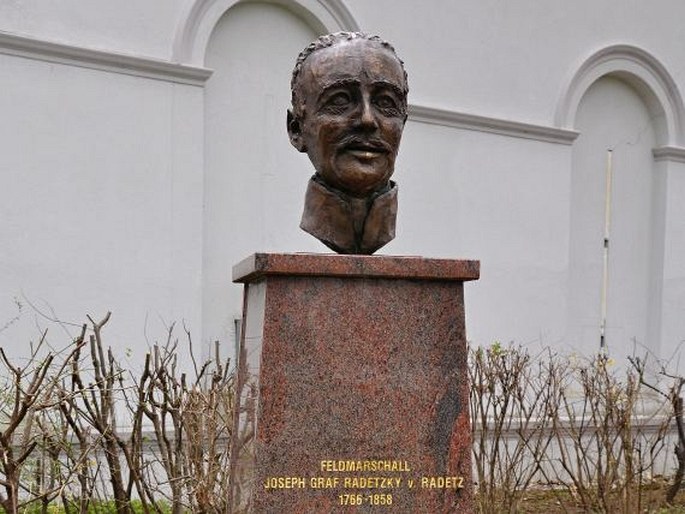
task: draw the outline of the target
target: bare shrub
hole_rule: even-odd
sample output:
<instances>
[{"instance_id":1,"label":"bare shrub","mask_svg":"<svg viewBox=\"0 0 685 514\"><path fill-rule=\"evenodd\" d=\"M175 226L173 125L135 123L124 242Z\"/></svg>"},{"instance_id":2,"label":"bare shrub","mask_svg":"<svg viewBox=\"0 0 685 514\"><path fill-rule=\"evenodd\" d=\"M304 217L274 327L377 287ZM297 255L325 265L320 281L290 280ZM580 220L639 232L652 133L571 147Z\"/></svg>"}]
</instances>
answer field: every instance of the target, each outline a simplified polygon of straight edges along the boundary
<instances>
[{"instance_id":1,"label":"bare shrub","mask_svg":"<svg viewBox=\"0 0 685 514\"><path fill-rule=\"evenodd\" d=\"M542 486L557 497L561 508L568 509L580 505L584 511L612 513L637 513L653 506L654 498L645 494L653 479L657 462L664 460L664 447L671 420L663 399L672 402L677 412L679 394L673 389L660 399L646 388L641 374L633 368L621 373L604 354L590 360L574 360L547 351L531 356L525 348L495 344L488 348L472 350L470 358L471 396L474 442L473 450L480 512L484 513L517 512L527 489Z\"/></svg>"},{"instance_id":2,"label":"bare shrub","mask_svg":"<svg viewBox=\"0 0 685 514\"><path fill-rule=\"evenodd\" d=\"M552 478L565 486L580 502L583 508L597 512L616 513L642 512L645 507L645 486L651 481L655 464L664 447L664 439L671 420L662 408L654 408L654 399L646 394L637 375L631 368L623 373L614 370L610 359L602 354L593 359L573 366L572 380L563 387L560 410L554 426L560 467ZM653 405L645 406L644 401Z\"/></svg>"},{"instance_id":3,"label":"bare shrub","mask_svg":"<svg viewBox=\"0 0 685 514\"><path fill-rule=\"evenodd\" d=\"M229 490L231 459L250 458L254 428L251 407L240 413L246 423L240 424L233 411L237 393L255 402L257 386L245 376L236 378L215 345L213 359L197 365L187 329L183 336L193 369L184 372L179 342L171 325L162 344L152 345L141 371L123 370L112 350L105 345L103 333L110 314L98 321L91 320L64 351L55 352L47 348L44 333L23 366L11 361L0 348L0 363L5 369L4 393L0 397L0 506L7 513L18 514L25 505L38 506L45 514L57 501L71 512L86 514L97 499L112 500L117 514L130 514L134 499L145 513L225 514L246 509L245 494L251 484L250 473L233 477L233 491ZM669 381L667 387L647 377L645 361L633 357L631 369L620 371L603 355L588 361L575 361L547 350L534 354L519 346L498 344L470 351L471 408L478 507L481 513L512 513L522 511L522 503L531 488L545 486L558 496L560 507L571 511L579 505L585 511L628 514L648 511L656 505L646 493L658 460L662 459L673 416L675 416L678 468L667 499L672 500L685 478L685 427L682 395L685 379L662 371L656 374Z\"/></svg>"},{"instance_id":4,"label":"bare shrub","mask_svg":"<svg viewBox=\"0 0 685 514\"><path fill-rule=\"evenodd\" d=\"M683 390L685 383L685 377L674 374L668 371L669 362L660 362L654 359L659 371L649 370L649 353L642 357L634 356L629 359L630 363L637 374L642 385L662 398L671 408L670 413L676 426L676 443L673 448L677 463L677 467L670 486L666 494L666 502L670 504L674 501L677 494L681 489L685 475L685 428ZM661 379L667 379L665 385Z\"/></svg>"},{"instance_id":5,"label":"bare shrub","mask_svg":"<svg viewBox=\"0 0 685 514\"><path fill-rule=\"evenodd\" d=\"M40 501L46 504L57 498L61 488L55 481L52 473L47 475L43 472L31 473L32 459L37 447L48 453L54 452L55 440L44 432L44 421L50 413L59 403L56 399L60 380L64 376L68 361L79 351L82 341L74 344L66 357L56 361L55 354L45 349L46 330L36 345L31 345L31 353L24 367L11 363L2 347L0 350L0 359L5 369L7 380L1 406L2 426L0 433L0 484L4 490L0 495L0 505L8 514L16 514L21 504L22 494L29 493L30 501ZM24 479L30 475L29 483Z\"/></svg>"},{"instance_id":6,"label":"bare shrub","mask_svg":"<svg viewBox=\"0 0 685 514\"><path fill-rule=\"evenodd\" d=\"M170 503L174 514L186 511L203 514L228 512L228 483L233 404L233 376L230 372L229 360L221 361L217 342L214 363L208 361L198 368L195 364L195 375L191 382L185 374L178 371L177 351L178 341L173 339L173 326L163 347L155 344L152 353L148 355L139 388L139 396L146 418L152 423L156 446L152 451L155 461L146 463L146 482L150 498L153 488L158 494L162 492ZM166 478L161 482L154 474L161 469ZM186 332L192 357L192 342L190 334Z\"/></svg>"},{"instance_id":7,"label":"bare shrub","mask_svg":"<svg viewBox=\"0 0 685 514\"><path fill-rule=\"evenodd\" d=\"M486 349L480 348L470 352L471 408L474 439L473 453L478 490L479 508L482 513L510 513L517 512L520 499L533 480L540 477L541 467L544 463L546 453L554 437L551 429L561 394L560 388L564 371L560 361L550 352L532 356L523 347L494 345Z\"/></svg>"},{"instance_id":8,"label":"bare shrub","mask_svg":"<svg viewBox=\"0 0 685 514\"><path fill-rule=\"evenodd\" d=\"M111 348L104 345L103 330L110 318L109 312L102 320L83 325L80 336L62 353L56 354L44 349L45 333L23 368L12 363L0 347L0 360L6 369L5 393L0 399L0 413L3 417L0 434L0 505L6 513L17 514L23 506L39 503L42 513L57 501L69 512L87 513L96 500L110 501L118 514L132 514L134 499L145 513L227 513L230 446L234 389L228 360L221 361L217 344L213 363L210 359L198 367L195 362L189 332L185 332L194 369L192 380L180 371L178 344L171 326L164 344L155 344L147 355L143 370L139 373L122 370Z\"/></svg>"}]
</instances>

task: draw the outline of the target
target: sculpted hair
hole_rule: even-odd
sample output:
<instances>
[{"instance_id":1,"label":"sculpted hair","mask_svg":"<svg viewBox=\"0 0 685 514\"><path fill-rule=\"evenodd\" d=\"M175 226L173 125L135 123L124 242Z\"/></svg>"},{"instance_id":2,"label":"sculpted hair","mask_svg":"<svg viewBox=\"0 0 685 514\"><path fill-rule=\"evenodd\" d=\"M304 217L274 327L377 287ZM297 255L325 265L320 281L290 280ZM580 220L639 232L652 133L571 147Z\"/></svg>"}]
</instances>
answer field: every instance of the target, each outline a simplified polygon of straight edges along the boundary
<instances>
[{"instance_id":1,"label":"sculpted hair","mask_svg":"<svg viewBox=\"0 0 685 514\"><path fill-rule=\"evenodd\" d=\"M311 43L299 54L292 74L291 83L291 98L292 106L295 111L300 111L299 100L297 96L297 91L299 86L298 81L302 68L305 62L310 55L319 50L330 47L343 42L358 39L362 39L378 43L384 48L390 51L398 61L402 69L404 79L403 98L406 107L408 91L408 80L407 73L404 67L404 63L398 56L393 46L389 43L376 35L372 35L360 32L346 32L343 31L321 36Z\"/></svg>"}]
</instances>

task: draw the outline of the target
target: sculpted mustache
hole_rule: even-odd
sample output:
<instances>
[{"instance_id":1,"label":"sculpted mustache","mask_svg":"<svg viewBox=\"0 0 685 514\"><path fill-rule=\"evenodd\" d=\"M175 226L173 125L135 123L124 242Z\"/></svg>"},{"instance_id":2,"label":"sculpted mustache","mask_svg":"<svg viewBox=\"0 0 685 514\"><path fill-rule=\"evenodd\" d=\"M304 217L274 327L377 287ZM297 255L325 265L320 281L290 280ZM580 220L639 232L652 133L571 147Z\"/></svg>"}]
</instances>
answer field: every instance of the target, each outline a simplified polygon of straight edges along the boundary
<instances>
[{"instance_id":1,"label":"sculpted mustache","mask_svg":"<svg viewBox=\"0 0 685 514\"><path fill-rule=\"evenodd\" d=\"M381 140L373 138L370 139L366 138L362 138L355 135L345 137L339 142L339 146L345 148L352 146L361 146L370 147L388 152L390 151L388 144Z\"/></svg>"}]
</instances>

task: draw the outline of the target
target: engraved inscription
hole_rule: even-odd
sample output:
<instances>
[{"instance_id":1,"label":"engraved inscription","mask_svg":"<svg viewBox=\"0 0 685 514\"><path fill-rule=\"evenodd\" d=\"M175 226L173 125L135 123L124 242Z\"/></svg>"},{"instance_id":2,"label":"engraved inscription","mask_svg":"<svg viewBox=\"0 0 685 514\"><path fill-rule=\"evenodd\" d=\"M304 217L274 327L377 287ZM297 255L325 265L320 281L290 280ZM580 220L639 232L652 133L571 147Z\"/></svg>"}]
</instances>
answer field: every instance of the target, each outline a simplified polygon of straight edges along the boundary
<instances>
[{"instance_id":1,"label":"engraved inscription","mask_svg":"<svg viewBox=\"0 0 685 514\"><path fill-rule=\"evenodd\" d=\"M295 489L328 490L337 495L337 504L343 506L356 506L367 505L390 508L401 504L402 493L408 493L413 489L434 490L459 490L465 488L464 477L455 475L437 476L424 475L416 472L408 461L395 459L343 460L324 459L320 461L315 476L270 476L265 479L263 485L264 489L273 491Z\"/></svg>"}]
</instances>

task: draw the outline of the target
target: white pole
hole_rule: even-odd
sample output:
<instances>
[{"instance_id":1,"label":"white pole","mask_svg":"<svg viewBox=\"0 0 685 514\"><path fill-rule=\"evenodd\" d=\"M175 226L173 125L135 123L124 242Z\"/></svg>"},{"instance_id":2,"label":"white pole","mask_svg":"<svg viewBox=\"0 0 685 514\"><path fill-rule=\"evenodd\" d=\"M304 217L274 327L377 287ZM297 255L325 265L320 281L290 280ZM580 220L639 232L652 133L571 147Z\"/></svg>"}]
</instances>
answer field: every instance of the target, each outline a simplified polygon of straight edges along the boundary
<instances>
[{"instance_id":1,"label":"white pole","mask_svg":"<svg viewBox=\"0 0 685 514\"><path fill-rule=\"evenodd\" d=\"M611 206L612 184L612 151L610 148L607 152L606 168L605 205L605 217L603 247L603 268L601 298L601 314L600 337L600 350L602 353L606 352L606 338L607 304L608 277L610 228L611 222Z\"/></svg>"}]
</instances>

